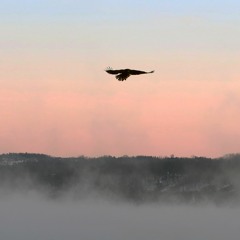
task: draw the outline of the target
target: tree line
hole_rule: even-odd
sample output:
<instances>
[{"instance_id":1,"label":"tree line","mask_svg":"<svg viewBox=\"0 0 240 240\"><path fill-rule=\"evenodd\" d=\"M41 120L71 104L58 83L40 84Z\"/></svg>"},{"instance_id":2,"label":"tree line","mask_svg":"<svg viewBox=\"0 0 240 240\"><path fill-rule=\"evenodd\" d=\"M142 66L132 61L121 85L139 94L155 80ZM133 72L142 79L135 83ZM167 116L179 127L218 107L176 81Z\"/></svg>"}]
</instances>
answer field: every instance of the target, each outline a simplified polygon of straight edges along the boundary
<instances>
[{"instance_id":1,"label":"tree line","mask_svg":"<svg viewBox=\"0 0 240 240\"><path fill-rule=\"evenodd\" d=\"M0 185L2 188L19 189L30 189L46 191L51 196L59 196L62 194L70 193L79 198L88 196L90 194L141 202L150 201L206 201L210 200L216 202L237 201L239 189L240 158L240 154L233 154L214 159L196 156L188 158L171 156L167 157L141 156L123 156L119 157L109 156L103 156L94 158L85 156L64 158L45 155L41 154L21 153L9 153L0 155Z\"/></svg>"}]
</instances>

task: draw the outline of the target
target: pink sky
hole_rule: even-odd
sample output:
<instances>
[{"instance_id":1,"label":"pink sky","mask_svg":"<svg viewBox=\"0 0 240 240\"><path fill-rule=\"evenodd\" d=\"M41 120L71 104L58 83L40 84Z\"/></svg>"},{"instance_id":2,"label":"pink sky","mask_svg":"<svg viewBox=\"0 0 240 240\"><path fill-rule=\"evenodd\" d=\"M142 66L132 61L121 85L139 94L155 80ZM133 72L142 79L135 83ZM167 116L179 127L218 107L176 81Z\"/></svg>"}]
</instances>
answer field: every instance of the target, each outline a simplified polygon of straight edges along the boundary
<instances>
[{"instance_id":1,"label":"pink sky","mask_svg":"<svg viewBox=\"0 0 240 240\"><path fill-rule=\"evenodd\" d=\"M132 77L125 82L119 82L99 68L99 81L95 82L86 76L86 81L78 81L62 79L59 83L51 83L33 90L10 87L0 90L1 115L0 124L0 137L5 140L0 145L0 152L39 152L59 156L70 156L85 155L89 156L110 155L148 155L163 156L173 154L180 156L200 155L205 156L218 156L232 152L237 152L240 147L240 130L239 126L240 118L240 99L239 94L240 84L237 80L225 81L216 81L164 80L157 71L152 75ZM28 87L33 88L32 84L28 83Z\"/></svg>"},{"instance_id":2,"label":"pink sky","mask_svg":"<svg viewBox=\"0 0 240 240\"><path fill-rule=\"evenodd\" d=\"M17 2L19 9L15 14L2 14L1 28L0 85L0 153L15 152L36 152L58 156L147 155L164 156L168 155L185 156L197 155L215 157L240 151L240 74L239 47L240 35L238 14L228 18L224 15L212 14L205 12L193 14L191 9L179 10L175 8L171 13L171 4L149 1L147 5L142 4L137 11L126 10L126 15L122 14L123 6L116 6L112 3L112 10L98 3L94 8L94 15L90 5L86 3L86 9L77 1L59 3L59 13L48 1L44 1L45 5L41 8L32 4L34 14L27 13ZM109 66L116 68L131 68L148 71L155 70L154 74L130 77L127 81L120 82L103 70Z\"/></svg>"}]
</instances>

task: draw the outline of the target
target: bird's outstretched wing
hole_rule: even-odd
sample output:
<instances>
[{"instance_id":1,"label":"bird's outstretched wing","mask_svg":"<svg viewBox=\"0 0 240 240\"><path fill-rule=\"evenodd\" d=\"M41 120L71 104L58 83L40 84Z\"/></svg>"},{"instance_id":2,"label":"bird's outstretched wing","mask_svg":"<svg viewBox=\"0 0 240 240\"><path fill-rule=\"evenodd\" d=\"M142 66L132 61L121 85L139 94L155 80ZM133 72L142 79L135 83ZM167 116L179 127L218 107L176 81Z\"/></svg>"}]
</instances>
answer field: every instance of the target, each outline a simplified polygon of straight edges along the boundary
<instances>
[{"instance_id":1,"label":"bird's outstretched wing","mask_svg":"<svg viewBox=\"0 0 240 240\"><path fill-rule=\"evenodd\" d=\"M114 75L123 73L125 71L121 69L119 70L113 70L112 68L108 67L105 71L110 74L114 74Z\"/></svg>"},{"instance_id":2,"label":"bird's outstretched wing","mask_svg":"<svg viewBox=\"0 0 240 240\"><path fill-rule=\"evenodd\" d=\"M137 70L135 70L129 69L129 74L132 75L136 75L145 74L152 73L155 71L148 72Z\"/></svg>"}]
</instances>

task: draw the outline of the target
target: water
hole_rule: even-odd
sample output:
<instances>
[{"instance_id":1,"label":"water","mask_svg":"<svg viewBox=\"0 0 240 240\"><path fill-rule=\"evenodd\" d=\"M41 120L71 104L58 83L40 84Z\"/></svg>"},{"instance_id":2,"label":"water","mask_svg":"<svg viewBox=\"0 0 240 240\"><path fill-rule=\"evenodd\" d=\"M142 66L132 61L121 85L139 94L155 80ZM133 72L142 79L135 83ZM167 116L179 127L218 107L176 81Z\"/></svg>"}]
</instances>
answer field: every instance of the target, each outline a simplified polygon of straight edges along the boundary
<instances>
[{"instance_id":1,"label":"water","mask_svg":"<svg viewBox=\"0 0 240 240\"><path fill-rule=\"evenodd\" d=\"M144 204L138 205L120 202L109 202L105 200L97 199L74 200L70 198L66 198L51 200L46 198L42 195L35 193L15 194L8 194L0 198L0 239L7 240L76 240L142 240L227 240L238 240L240 233L240 208L219 207L208 204L200 206Z\"/></svg>"}]
</instances>

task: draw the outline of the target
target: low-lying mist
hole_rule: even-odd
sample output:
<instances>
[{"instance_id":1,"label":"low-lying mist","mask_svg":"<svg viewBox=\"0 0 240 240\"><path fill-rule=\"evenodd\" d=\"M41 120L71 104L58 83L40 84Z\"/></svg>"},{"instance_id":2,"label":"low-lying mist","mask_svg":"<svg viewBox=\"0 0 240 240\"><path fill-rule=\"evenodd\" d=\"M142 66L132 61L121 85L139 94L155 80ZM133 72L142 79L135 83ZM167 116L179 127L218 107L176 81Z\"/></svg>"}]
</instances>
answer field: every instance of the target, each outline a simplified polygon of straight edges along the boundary
<instances>
[{"instance_id":1,"label":"low-lying mist","mask_svg":"<svg viewBox=\"0 0 240 240\"><path fill-rule=\"evenodd\" d=\"M228 156L220 159L193 158L189 159L172 157L168 158L140 157L126 157L116 158L107 156L95 159L91 159L83 157L63 159L36 154L6 154L0 156L0 239L9 240L64 240L68 239L99 240L153 240L157 239L170 240L191 240L195 239L224 240L235 240L239 239L240 208L239 203L239 176L240 170L239 155Z\"/></svg>"},{"instance_id":2,"label":"low-lying mist","mask_svg":"<svg viewBox=\"0 0 240 240\"><path fill-rule=\"evenodd\" d=\"M170 240L191 240L196 239L227 240L239 240L240 208L220 207L213 205L191 206L187 205L143 204L138 205L125 202L114 203L99 199L74 200L69 198L53 199L45 198L42 194L31 192L23 194L18 193L13 193L0 199L0 238L6 240L42 240L56 240L77 239L92 240L96 239L101 240L147 240L155 240L159 239Z\"/></svg>"}]
</instances>

